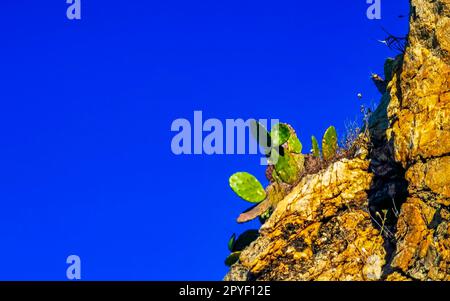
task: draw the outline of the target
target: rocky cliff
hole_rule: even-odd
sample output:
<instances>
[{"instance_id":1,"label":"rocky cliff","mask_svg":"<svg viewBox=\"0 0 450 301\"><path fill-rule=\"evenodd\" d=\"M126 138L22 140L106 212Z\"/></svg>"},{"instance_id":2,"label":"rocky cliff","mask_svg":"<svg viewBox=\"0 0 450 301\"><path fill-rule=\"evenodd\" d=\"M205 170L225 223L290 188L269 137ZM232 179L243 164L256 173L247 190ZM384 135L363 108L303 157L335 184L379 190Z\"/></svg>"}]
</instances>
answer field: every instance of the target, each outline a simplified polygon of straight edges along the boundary
<instances>
[{"instance_id":1,"label":"rocky cliff","mask_svg":"<svg viewBox=\"0 0 450 301\"><path fill-rule=\"evenodd\" d=\"M306 175L277 206L267 222L260 228L260 237L241 253L239 262L232 266L224 280L450 280L450 0L411 0L410 29L405 52L398 57L388 80L387 89L378 108L372 115L368 124L369 139L360 145L354 156L337 161L317 173Z\"/></svg>"}]
</instances>

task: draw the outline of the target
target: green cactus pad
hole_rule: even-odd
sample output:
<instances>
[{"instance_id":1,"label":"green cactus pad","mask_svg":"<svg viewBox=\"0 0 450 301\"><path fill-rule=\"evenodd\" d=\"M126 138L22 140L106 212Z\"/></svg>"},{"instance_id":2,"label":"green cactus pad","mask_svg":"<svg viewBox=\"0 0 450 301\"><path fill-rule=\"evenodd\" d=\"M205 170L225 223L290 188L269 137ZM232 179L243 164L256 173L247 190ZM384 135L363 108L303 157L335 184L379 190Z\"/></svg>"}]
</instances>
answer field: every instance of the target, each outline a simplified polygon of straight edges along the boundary
<instances>
[{"instance_id":1,"label":"green cactus pad","mask_svg":"<svg viewBox=\"0 0 450 301\"><path fill-rule=\"evenodd\" d=\"M231 251L232 253L235 243L236 239L236 235L234 232L233 234L229 240L228 243L228 247L229 251Z\"/></svg>"},{"instance_id":2,"label":"green cactus pad","mask_svg":"<svg viewBox=\"0 0 450 301\"><path fill-rule=\"evenodd\" d=\"M270 147L272 143L271 137L269 133L265 127L262 124L255 120L250 121L250 131L255 140L257 141L260 146L264 148L264 150L265 154L269 154L270 150Z\"/></svg>"},{"instance_id":3,"label":"green cactus pad","mask_svg":"<svg viewBox=\"0 0 450 301\"><path fill-rule=\"evenodd\" d=\"M231 266L239 261L239 259L241 252L233 252L226 258L225 263L226 266L231 267Z\"/></svg>"},{"instance_id":4,"label":"green cactus pad","mask_svg":"<svg viewBox=\"0 0 450 301\"><path fill-rule=\"evenodd\" d=\"M295 132L293 129L291 129L290 136L288 140L288 151L292 153L301 154L302 150L302 145Z\"/></svg>"},{"instance_id":5,"label":"green cactus pad","mask_svg":"<svg viewBox=\"0 0 450 301\"><path fill-rule=\"evenodd\" d=\"M290 137L291 134L289 126L285 124L281 123L274 125L271 131L270 135L272 139L273 147L280 146L287 142Z\"/></svg>"},{"instance_id":6,"label":"green cactus pad","mask_svg":"<svg viewBox=\"0 0 450 301\"><path fill-rule=\"evenodd\" d=\"M298 163L293 153L285 152L284 155L279 155L277 161L275 165L275 169L277 173L284 183L293 184L298 180L301 171L299 168ZM275 150L271 151L275 153Z\"/></svg>"},{"instance_id":7,"label":"green cactus pad","mask_svg":"<svg viewBox=\"0 0 450 301\"><path fill-rule=\"evenodd\" d=\"M247 201L253 203L258 203L262 201L266 198L266 193L263 187L259 181L252 175L248 173L244 172L239 172L232 175L229 179L229 184L232 189L238 196Z\"/></svg>"},{"instance_id":8,"label":"green cactus pad","mask_svg":"<svg viewBox=\"0 0 450 301\"><path fill-rule=\"evenodd\" d=\"M315 136L312 136L312 152L313 156L318 158L320 157L320 153L319 144Z\"/></svg>"},{"instance_id":9,"label":"green cactus pad","mask_svg":"<svg viewBox=\"0 0 450 301\"><path fill-rule=\"evenodd\" d=\"M322 144L322 151L323 159L326 161L331 160L336 154L338 146L337 143L337 135L336 130L334 126L330 126L326 131L323 137Z\"/></svg>"}]
</instances>

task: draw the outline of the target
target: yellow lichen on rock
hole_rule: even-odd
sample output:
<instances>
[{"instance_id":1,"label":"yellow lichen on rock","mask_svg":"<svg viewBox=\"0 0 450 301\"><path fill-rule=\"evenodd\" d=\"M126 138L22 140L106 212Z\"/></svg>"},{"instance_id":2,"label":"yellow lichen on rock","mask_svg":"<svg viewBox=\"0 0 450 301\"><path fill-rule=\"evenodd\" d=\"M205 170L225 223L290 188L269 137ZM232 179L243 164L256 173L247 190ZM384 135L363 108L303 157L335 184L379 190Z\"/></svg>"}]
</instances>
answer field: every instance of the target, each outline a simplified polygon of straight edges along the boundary
<instances>
[{"instance_id":1,"label":"yellow lichen on rock","mask_svg":"<svg viewBox=\"0 0 450 301\"><path fill-rule=\"evenodd\" d=\"M418 193L422 191L432 191L441 197L441 202L446 201L442 204L447 206L450 205L450 185L448 185L450 174L450 156L447 156L435 159L431 159L424 163L419 161L406 171L406 178L410 184L409 189L411 194Z\"/></svg>"},{"instance_id":2,"label":"yellow lichen on rock","mask_svg":"<svg viewBox=\"0 0 450 301\"><path fill-rule=\"evenodd\" d=\"M402 212L399 218L397 236L399 240L396 255L391 265L394 268L400 269L406 274L416 280L450 280L448 270L450 267L450 242L449 221L445 219L448 214L445 209L436 209L428 205L418 198L410 198L402 207Z\"/></svg>"},{"instance_id":3,"label":"yellow lichen on rock","mask_svg":"<svg viewBox=\"0 0 450 301\"><path fill-rule=\"evenodd\" d=\"M401 207L396 236L398 240L396 253L391 266L400 269L410 277L419 280L448 280L447 271L450 265L448 236L447 232L449 217L444 206L450 206L450 61L450 1L413 0L409 39L409 45L406 51L400 77L394 77L395 82L391 84L397 88L391 90L391 102L388 109L388 114L392 124L386 133L393 143L395 159L405 167L406 171L405 177L409 184L408 189L409 196L405 204Z\"/></svg>"},{"instance_id":4,"label":"yellow lichen on rock","mask_svg":"<svg viewBox=\"0 0 450 301\"><path fill-rule=\"evenodd\" d=\"M388 114L392 123L387 132L388 138L393 138L395 159L406 167L418 160L436 157L450 153L450 103L449 99L450 89L450 59L449 55L450 33L450 0L437 1L421 0L412 0L412 13L410 25L409 42L404 58L400 77L395 77L391 85L391 100L388 110Z\"/></svg>"},{"instance_id":5,"label":"yellow lichen on rock","mask_svg":"<svg viewBox=\"0 0 450 301\"><path fill-rule=\"evenodd\" d=\"M424 203L419 199L415 198L410 198L402 207L402 211L397 226L397 236L401 239L397 246L397 255L391 265L396 268L399 268L406 272L410 266L412 259L421 252L423 256L424 251L420 252L427 245L426 240L429 231L427 226L434 216L435 210Z\"/></svg>"},{"instance_id":6,"label":"yellow lichen on rock","mask_svg":"<svg viewBox=\"0 0 450 301\"><path fill-rule=\"evenodd\" d=\"M413 281L413 280L397 272L396 272L389 274L386 279L386 281L394 281L392 282L398 281L396 282L403 281Z\"/></svg>"}]
</instances>

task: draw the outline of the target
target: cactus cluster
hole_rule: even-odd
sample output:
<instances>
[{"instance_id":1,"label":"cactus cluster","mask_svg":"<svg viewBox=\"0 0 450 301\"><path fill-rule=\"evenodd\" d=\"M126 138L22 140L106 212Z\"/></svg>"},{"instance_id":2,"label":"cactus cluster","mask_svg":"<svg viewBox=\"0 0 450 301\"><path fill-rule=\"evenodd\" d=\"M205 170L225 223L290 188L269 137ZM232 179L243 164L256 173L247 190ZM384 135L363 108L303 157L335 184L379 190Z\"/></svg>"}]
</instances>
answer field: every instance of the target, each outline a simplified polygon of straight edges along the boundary
<instances>
[{"instance_id":1,"label":"cactus cluster","mask_svg":"<svg viewBox=\"0 0 450 301\"><path fill-rule=\"evenodd\" d=\"M304 168L304 155L301 153L302 149L302 145L291 125L280 123L274 126L270 133L259 123L253 120L252 125L252 132L254 136L264 149L268 158L270 174L270 180L272 184L265 190L260 182L251 174L244 172L238 172L232 175L229 179L229 184L232 190L240 197L246 201L258 205L243 214L238 220L238 222L246 222L255 218L269 211L273 204L273 200L277 198L276 194L272 191L284 191L286 186L294 184L298 181Z\"/></svg>"},{"instance_id":2,"label":"cactus cluster","mask_svg":"<svg viewBox=\"0 0 450 301\"><path fill-rule=\"evenodd\" d=\"M263 149L268 159L269 165L267 171L269 175L268 177L271 183L264 189L262 184L258 181L256 177L246 172L238 172L232 175L229 179L229 184L231 188L239 197L248 202L254 205L238 217L238 223L244 223L259 217L262 224L270 217L275 205L285 197L289 190L289 188L299 180L304 169L304 165L305 159L302 153L302 145L293 128L289 124L280 123L272 127L270 134L263 125L256 121L252 121L251 126L251 133ZM251 239L256 239L258 231L254 230L250 230L243 233L237 240L234 234L228 243L228 247L231 253L228 257L225 262L228 265L234 264L239 258L240 253L251 241Z\"/></svg>"},{"instance_id":3,"label":"cactus cluster","mask_svg":"<svg viewBox=\"0 0 450 301\"><path fill-rule=\"evenodd\" d=\"M270 154L269 161L274 167L272 171L271 180L277 182L289 184L291 185L296 183L299 179L304 169L304 156L302 153L302 145L293 128L287 124L280 124L274 128L276 129L271 131L271 137L282 136L282 139L272 139L280 143L273 143ZM283 131L276 130L281 127Z\"/></svg>"},{"instance_id":4,"label":"cactus cluster","mask_svg":"<svg viewBox=\"0 0 450 301\"><path fill-rule=\"evenodd\" d=\"M329 162L336 156L338 149L338 139L336 130L334 126L330 126L325 132L322 141L322 151L320 151L319 144L315 136L312 136L311 141L312 139L312 150L311 150L313 157L318 158L322 157L325 162Z\"/></svg>"},{"instance_id":5,"label":"cactus cluster","mask_svg":"<svg viewBox=\"0 0 450 301\"><path fill-rule=\"evenodd\" d=\"M304 168L304 156L302 153L302 145L293 128L289 124L280 123L272 127L270 134L258 121L252 121L251 128L253 135L264 149L269 162L270 180L273 185L264 190L262 184L251 174L244 172L239 172L232 175L229 180L230 188L240 197L248 202L256 204L266 210L259 210L260 214L250 217L253 219L267 211L272 206L267 206L267 202L272 203L273 195L270 191L281 191L284 189L273 189L274 186L282 186L285 184L291 185L296 183L299 179ZM248 212L258 211L256 207Z\"/></svg>"},{"instance_id":6,"label":"cactus cluster","mask_svg":"<svg viewBox=\"0 0 450 301\"><path fill-rule=\"evenodd\" d=\"M268 159L269 164L266 173L270 183L265 189L256 177L246 172L238 172L232 175L229 179L229 184L231 188L239 197L253 205L253 206L238 216L237 223L244 223L259 217L261 223L264 223L269 217L277 203L281 201L288 193L291 187L300 180L305 168L305 157L302 153L302 144L298 138L293 128L289 125L284 123L280 123L272 127L270 134L265 127L256 121L252 121L251 127L251 131L253 135L263 149ZM332 126L327 129L322 140L322 153L317 140L313 135L312 140L312 156L318 158L322 157L326 163L335 157L338 147L336 129ZM258 230L248 230L236 239L235 233L228 242L228 248L231 253L227 258L225 262L227 265L231 265L238 261L241 251L255 239L258 237Z\"/></svg>"}]
</instances>

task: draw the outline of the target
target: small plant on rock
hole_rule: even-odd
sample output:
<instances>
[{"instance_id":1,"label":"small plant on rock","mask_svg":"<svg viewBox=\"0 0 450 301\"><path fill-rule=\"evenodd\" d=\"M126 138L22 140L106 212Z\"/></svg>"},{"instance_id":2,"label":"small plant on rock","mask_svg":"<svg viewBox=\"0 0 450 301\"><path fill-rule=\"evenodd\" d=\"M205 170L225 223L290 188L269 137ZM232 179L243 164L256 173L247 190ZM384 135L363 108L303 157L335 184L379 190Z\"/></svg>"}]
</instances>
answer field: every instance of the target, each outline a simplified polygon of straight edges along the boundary
<instances>
[{"instance_id":1,"label":"small plant on rock","mask_svg":"<svg viewBox=\"0 0 450 301\"><path fill-rule=\"evenodd\" d=\"M232 190L242 199L253 204L251 208L239 215L237 222L244 223L259 217L262 224L270 217L276 204L282 200L287 194L293 185L299 181L302 175L304 168L305 157L302 153L302 145L293 128L289 124L280 123L272 127L270 134L264 126L253 120L251 128L252 134L263 148L268 160L269 165L266 172L270 183L265 189L256 177L246 172L238 172L232 175L229 179L229 184ZM231 265L238 261L241 252L247 245L251 238L256 239L257 235L250 230L242 234L237 240L235 235L232 236L228 244L231 253L226 260L226 265Z\"/></svg>"},{"instance_id":2,"label":"small plant on rock","mask_svg":"<svg viewBox=\"0 0 450 301\"><path fill-rule=\"evenodd\" d=\"M320 158L320 150L318 142L315 136L312 136L312 155L317 158Z\"/></svg>"},{"instance_id":3,"label":"small plant on rock","mask_svg":"<svg viewBox=\"0 0 450 301\"><path fill-rule=\"evenodd\" d=\"M330 126L326 131L322 139L322 151L320 150L318 141L314 135L311 139L312 141L312 146L311 155L315 158L319 159L321 158L326 162L330 161L336 157L338 149L338 141L337 134L336 130L334 126Z\"/></svg>"},{"instance_id":4,"label":"small plant on rock","mask_svg":"<svg viewBox=\"0 0 450 301\"><path fill-rule=\"evenodd\" d=\"M330 126L326 131L323 137L322 142L322 154L323 160L327 161L331 161L335 156L337 152L338 148L337 138L337 134L336 130L334 126Z\"/></svg>"},{"instance_id":5,"label":"small plant on rock","mask_svg":"<svg viewBox=\"0 0 450 301\"><path fill-rule=\"evenodd\" d=\"M232 175L229 179L229 184L231 188L238 196L247 201L251 203L259 203L266 198L266 193L261 183L252 175L248 173L244 172L239 172Z\"/></svg>"}]
</instances>

